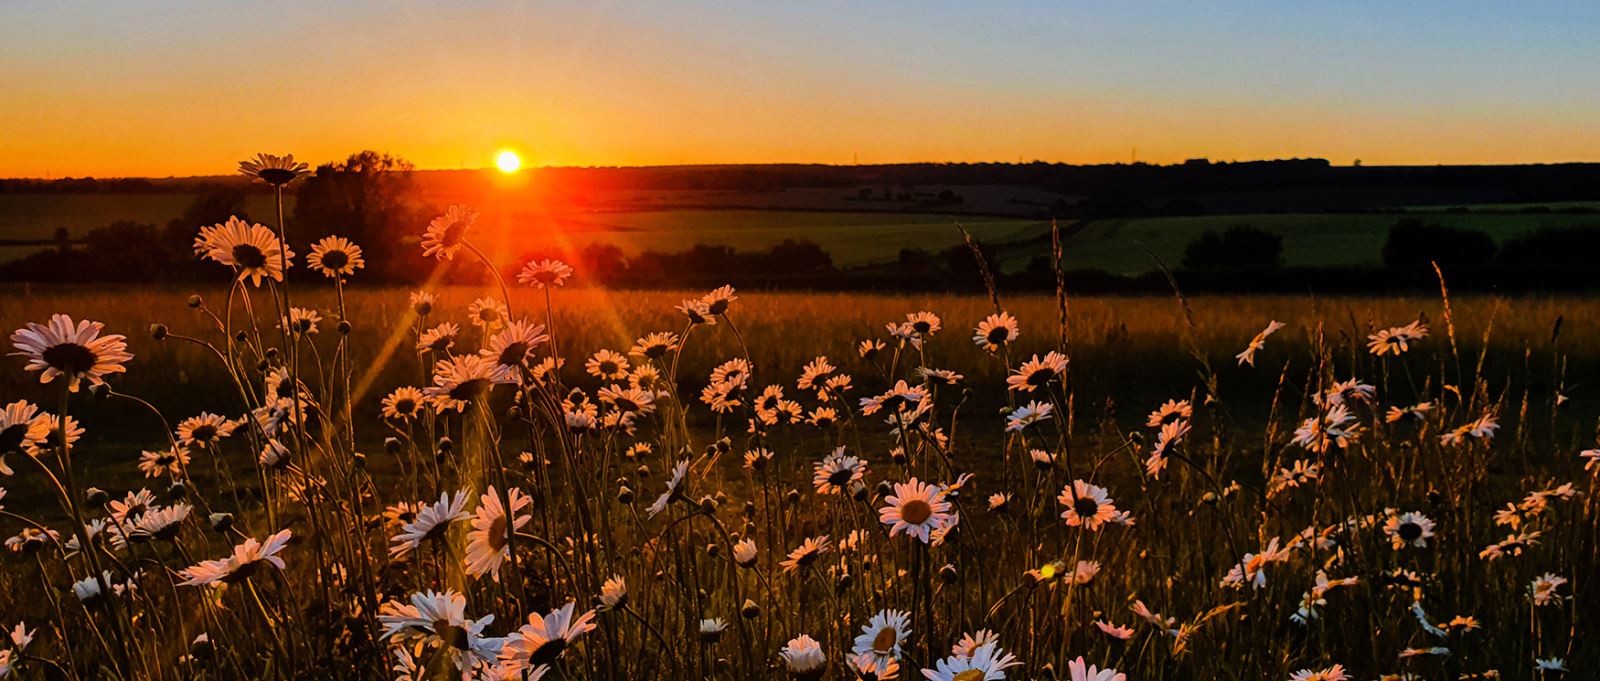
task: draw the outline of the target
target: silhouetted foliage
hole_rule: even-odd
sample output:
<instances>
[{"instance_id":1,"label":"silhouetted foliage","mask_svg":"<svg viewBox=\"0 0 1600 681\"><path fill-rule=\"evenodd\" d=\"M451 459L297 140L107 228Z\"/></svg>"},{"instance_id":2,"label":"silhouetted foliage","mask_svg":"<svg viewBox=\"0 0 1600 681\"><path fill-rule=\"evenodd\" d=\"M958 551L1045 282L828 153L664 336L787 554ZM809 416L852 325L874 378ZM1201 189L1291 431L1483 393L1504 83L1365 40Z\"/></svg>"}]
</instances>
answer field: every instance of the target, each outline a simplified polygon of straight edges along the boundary
<instances>
[{"instance_id":1,"label":"silhouetted foliage","mask_svg":"<svg viewBox=\"0 0 1600 681\"><path fill-rule=\"evenodd\" d=\"M373 151L361 151L339 163L322 165L298 187L292 223L296 236L290 241L296 251L309 250L309 244L326 235L337 234L350 239L362 247L366 255L368 277L388 280L414 277L420 268L427 267L414 243L409 243L400 236L418 232L434 214L412 203L413 189L412 163L401 158Z\"/></svg>"},{"instance_id":2,"label":"silhouetted foliage","mask_svg":"<svg viewBox=\"0 0 1600 681\"><path fill-rule=\"evenodd\" d=\"M1441 268L1454 269L1474 269L1487 267L1493 263L1496 247L1492 239L1483 232L1459 229L1431 223L1426 223L1416 218L1403 218L1391 227L1382 250L1383 262L1388 268L1405 271L1424 269L1431 270L1431 263L1436 261Z\"/></svg>"},{"instance_id":3,"label":"silhouetted foliage","mask_svg":"<svg viewBox=\"0 0 1600 681\"><path fill-rule=\"evenodd\" d=\"M1513 267L1595 267L1596 254L1600 252L1600 227L1587 225L1556 228L1546 227L1508 240L1501 249L1499 261L1502 265Z\"/></svg>"},{"instance_id":4,"label":"silhouetted foliage","mask_svg":"<svg viewBox=\"0 0 1600 681\"><path fill-rule=\"evenodd\" d=\"M1187 245L1182 263L1187 269L1250 268L1273 267L1281 265L1282 239L1280 235L1253 227L1241 225L1232 227L1221 233L1209 229Z\"/></svg>"}]
</instances>

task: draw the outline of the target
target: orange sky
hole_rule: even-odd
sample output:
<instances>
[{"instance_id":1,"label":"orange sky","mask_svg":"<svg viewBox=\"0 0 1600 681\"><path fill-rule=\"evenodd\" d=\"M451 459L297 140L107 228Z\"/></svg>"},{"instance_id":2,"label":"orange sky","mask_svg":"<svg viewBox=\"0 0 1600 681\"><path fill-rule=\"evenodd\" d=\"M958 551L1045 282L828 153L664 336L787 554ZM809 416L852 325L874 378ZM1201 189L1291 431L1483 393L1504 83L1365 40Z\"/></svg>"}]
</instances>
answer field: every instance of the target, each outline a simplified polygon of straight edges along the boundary
<instances>
[{"instance_id":1,"label":"orange sky","mask_svg":"<svg viewBox=\"0 0 1600 681\"><path fill-rule=\"evenodd\" d=\"M1531 2L1521 11L1496 3L1465 2L1447 17L1370 1L1335 8L1282 8L1283 3L1153 2L1090 8L1050 2L807 4L689 2L642 6L545 2L282 4L265 7L172 1L161 3L27 4L0 8L0 176L155 176L227 173L254 152L291 153L315 164L367 147L397 153L425 168L487 167L500 146L516 147L531 165L617 165L734 162L1052 161L1085 162L1152 161L1319 156L1338 164L1600 161L1599 49L1580 27L1596 25L1600 10L1587 3Z\"/></svg>"}]
</instances>

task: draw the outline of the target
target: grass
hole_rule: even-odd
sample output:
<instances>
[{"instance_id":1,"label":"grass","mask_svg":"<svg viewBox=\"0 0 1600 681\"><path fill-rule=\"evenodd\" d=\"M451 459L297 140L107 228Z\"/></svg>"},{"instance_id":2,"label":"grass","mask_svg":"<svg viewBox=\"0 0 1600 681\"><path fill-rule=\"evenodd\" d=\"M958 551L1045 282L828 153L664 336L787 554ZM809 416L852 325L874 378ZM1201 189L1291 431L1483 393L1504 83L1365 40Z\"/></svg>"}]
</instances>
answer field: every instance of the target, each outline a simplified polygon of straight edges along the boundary
<instances>
[{"instance_id":1,"label":"grass","mask_svg":"<svg viewBox=\"0 0 1600 681\"><path fill-rule=\"evenodd\" d=\"M0 299L0 328L15 328L62 311L128 335L133 360L105 400L80 392L68 404L87 432L70 450L41 443L4 484L7 534L41 521L66 531L62 502L95 484L120 496L141 484L165 496L158 505L193 509L170 537L70 554L45 546L0 561L0 610L41 632L22 664L23 673L152 677L381 678L398 659L434 677L450 676L458 644L544 678L853 678L853 640L875 615L898 619L900 678L968 662L950 653L962 635L988 628L1018 663L1008 678L1066 678L1069 664L1083 660L1141 679L1268 678L1341 665L1359 679L1400 672L1445 678L1500 669L1504 678L1529 678L1535 659L1562 658L1577 671L1600 663L1588 646L1596 553L1595 481L1575 455L1592 444L1596 402L1582 379L1600 369L1600 303L1591 298L1072 298L1063 346L1053 297L1003 297L1023 333L998 356L975 347L969 330L993 309L986 297L741 292L717 325L691 327L680 351L644 362L665 375L637 429L570 427L590 403L602 418L621 409L581 367L600 348L624 351L648 331L686 331L677 304L699 292L556 290L552 296L517 288L507 300L515 316L550 322L556 339L535 349L535 360L558 347L567 364L558 381L531 379L527 390L457 391L463 411L425 409L411 421L381 419L377 400L399 386L431 384L432 362L411 350L418 330L444 320L463 323L457 353L487 344L463 310L499 289L442 289L428 319L416 320L403 290L334 286L295 269L293 304L322 311L321 333L295 342L274 330L270 290L250 289L250 303L223 283L199 290L201 309L187 307L188 288L8 287ZM172 425L203 410L236 417L267 401L287 420L252 421L181 468L139 476L137 451L160 448ZM533 498L518 532L498 535L459 521L391 556L409 521L382 519L458 492L487 529L508 485ZM879 512L916 491L907 481L930 481L961 518L934 545L890 530ZM284 570L264 565L219 587L179 586L192 565L285 529ZM584 611L625 579L627 603L610 600L563 651L527 657L519 624L567 604ZM1351 400L1355 435L1342 446L1292 441L1297 425L1329 415L1324 391L1352 376L1372 384L1372 398ZM938 313L944 328L865 360L854 348L922 309ZM0 393L57 410L62 381L43 384L15 358L0 374ZM1071 357L1063 372L1030 392L1006 391L1003 380L1027 357L1057 349ZM1366 335L1425 316L1433 332L1398 358L1369 355ZM1158 433L1145 416L1169 399L1192 402L1191 430L1151 459ZM1516 530L1542 533L1523 553L1490 561L1478 553L1506 536L1491 512L1519 499ZM838 423L817 428L753 408L763 387L777 384L803 415L835 407ZM829 356L855 387L824 397L795 385L803 365L818 355ZM407 602L431 604L427 590L445 590L471 617L496 616L480 634L447 615L401 619ZM1062 514L1098 487L1134 522L1090 527ZM62 587L90 575L91 558L138 591L81 602ZM837 446L861 460L860 484L814 487L813 472ZM919 389L930 410L869 413L861 401L896 384ZM1432 525L1427 545L1395 545L1401 510L1425 514ZM1055 407L1056 417L1010 433L1004 413L1027 402ZM468 557L492 539L507 546L496 578L482 574ZM1246 367L1233 358L1271 318L1287 322ZM1570 579L1545 606L1530 603L1529 584L1547 571ZM1448 445L1439 436L1489 415L1500 431ZM1415 607L1437 622L1472 616L1476 630L1432 635L1417 622ZM829 551L789 569L779 562L806 539L826 538ZM814 640L827 662L816 672L782 658ZM733 358L751 362L751 379L711 380L711 369ZM1432 402L1423 418L1386 423L1385 407ZM305 386L298 397L262 374L294 366ZM918 368L954 369L964 376L954 387L924 383ZM1304 610L1319 573L1349 581ZM721 412L698 399L708 383L739 403ZM232 512L237 526L223 534L207 529L207 513ZM281 466L257 458L269 439L290 448ZM1229 567L1243 564L1262 586L1230 586ZM1401 658L1402 650L1450 647L1449 657ZM1282 471L1310 465L1318 476L1288 484ZM1126 642L1103 634L1095 621L1130 627ZM739 462L764 451L774 458L751 470ZM665 474L681 461L686 473L674 488ZM709 618L727 627L717 638L702 633Z\"/></svg>"}]
</instances>

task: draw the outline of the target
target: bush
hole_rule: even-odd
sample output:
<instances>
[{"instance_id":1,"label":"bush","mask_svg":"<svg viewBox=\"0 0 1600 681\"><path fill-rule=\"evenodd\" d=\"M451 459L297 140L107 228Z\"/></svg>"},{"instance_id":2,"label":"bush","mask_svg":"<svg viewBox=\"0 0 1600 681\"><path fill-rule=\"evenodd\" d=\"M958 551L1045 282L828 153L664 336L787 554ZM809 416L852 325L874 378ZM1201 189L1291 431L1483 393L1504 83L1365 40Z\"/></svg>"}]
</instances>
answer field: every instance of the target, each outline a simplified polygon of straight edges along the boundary
<instances>
[{"instance_id":1,"label":"bush","mask_svg":"<svg viewBox=\"0 0 1600 681\"><path fill-rule=\"evenodd\" d=\"M1568 227L1545 227L1509 240L1501 251L1499 262L1508 267L1590 266L1594 260L1594 254L1600 250L1600 226L1572 226Z\"/></svg>"},{"instance_id":2,"label":"bush","mask_svg":"<svg viewBox=\"0 0 1600 681\"><path fill-rule=\"evenodd\" d=\"M1208 231L1188 244L1183 261L1183 266L1188 269L1242 268L1255 267L1275 267L1281 264L1282 236L1253 227L1241 225L1230 228L1224 232Z\"/></svg>"},{"instance_id":3,"label":"bush","mask_svg":"<svg viewBox=\"0 0 1600 681\"><path fill-rule=\"evenodd\" d=\"M1495 258L1496 245L1488 235L1478 231L1458 229L1437 224L1425 223L1416 218L1404 218L1391 227L1382 252L1384 264L1391 269L1412 270L1431 267L1430 263L1437 262L1440 267L1448 269L1478 269L1490 266Z\"/></svg>"}]
</instances>

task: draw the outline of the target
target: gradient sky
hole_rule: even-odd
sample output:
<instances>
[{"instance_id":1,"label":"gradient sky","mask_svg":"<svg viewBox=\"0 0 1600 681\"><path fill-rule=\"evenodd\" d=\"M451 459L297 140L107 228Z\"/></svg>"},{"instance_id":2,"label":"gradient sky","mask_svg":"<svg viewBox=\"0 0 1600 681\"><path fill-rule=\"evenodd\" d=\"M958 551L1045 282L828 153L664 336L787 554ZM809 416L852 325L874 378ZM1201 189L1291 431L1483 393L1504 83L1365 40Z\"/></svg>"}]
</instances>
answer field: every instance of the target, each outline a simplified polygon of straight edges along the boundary
<instances>
[{"instance_id":1,"label":"gradient sky","mask_svg":"<svg viewBox=\"0 0 1600 681\"><path fill-rule=\"evenodd\" d=\"M334 160L363 147L399 153L425 168L487 167L499 146L514 146L533 165L619 165L730 162L1060 161L1083 162L1153 161L1319 156L1337 163L1399 164L1600 161L1600 2L1519 0L1274 2L1193 0L909 1L438 2L2 1L0 18L0 176L221 175L255 151L290 152L309 162Z\"/></svg>"}]
</instances>

